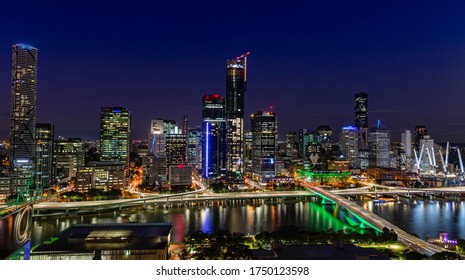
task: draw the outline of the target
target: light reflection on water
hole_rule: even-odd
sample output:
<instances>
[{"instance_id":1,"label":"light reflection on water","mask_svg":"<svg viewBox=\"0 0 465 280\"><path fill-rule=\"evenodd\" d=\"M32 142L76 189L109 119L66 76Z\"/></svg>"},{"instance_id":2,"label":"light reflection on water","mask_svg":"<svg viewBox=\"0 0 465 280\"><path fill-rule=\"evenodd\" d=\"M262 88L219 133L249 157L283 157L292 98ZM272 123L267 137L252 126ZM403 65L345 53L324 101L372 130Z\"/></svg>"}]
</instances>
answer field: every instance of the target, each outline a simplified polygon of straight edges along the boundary
<instances>
[{"instance_id":1,"label":"light reflection on water","mask_svg":"<svg viewBox=\"0 0 465 280\"><path fill-rule=\"evenodd\" d=\"M293 201L277 203L263 202L262 199L248 202L236 203L229 205L213 205L206 207L174 208L166 209L133 209L120 212L116 211L98 214L94 214L56 218L42 218L34 220L32 238L32 244L40 243L73 224L86 223L127 223L131 222L154 223L169 223L173 224L172 237L173 242L181 242L185 235L197 231L214 232L221 229L227 229L232 232L238 232L254 234L264 231L275 231L285 225L294 225L302 230L311 231L343 230L348 228L362 230L346 221L352 219L347 212L333 205L321 205L308 201Z\"/></svg>"},{"instance_id":2,"label":"light reflection on water","mask_svg":"<svg viewBox=\"0 0 465 280\"><path fill-rule=\"evenodd\" d=\"M86 223L123 223L136 222L159 223L169 223L173 225L172 236L173 242L181 242L185 235L199 230L211 232L226 228L232 232L238 232L254 234L264 231L274 231L283 226L292 225L307 231L326 231L330 229L336 231L348 228L359 229L356 218L339 206L329 205L321 205L306 201L266 202L262 200L256 200L247 202L237 202L230 205L215 205L185 208L155 209L134 209L96 214L56 218L38 219L33 221L32 243L36 244L45 240L73 224ZM465 238L465 206L464 201L452 201L438 200L404 199L392 203L376 204L369 202L357 201L360 205L407 231L418 235L422 238L436 238L440 231L447 231L451 239Z\"/></svg>"},{"instance_id":3,"label":"light reflection on water","mask_svg":"<svg viewBox=\"0 0 465 280\"><path fill-rule=\"evenodd\" d=\"M464 201L456 200L442 200L402 199L393 203L375 204L372 202L368 202L368 209L374 213L410 233L415 233L423 239L430 238L439 238L439 231L445 231L449 233L449 239L465 239L465 206Z\"/></svg>"}]
</instances>

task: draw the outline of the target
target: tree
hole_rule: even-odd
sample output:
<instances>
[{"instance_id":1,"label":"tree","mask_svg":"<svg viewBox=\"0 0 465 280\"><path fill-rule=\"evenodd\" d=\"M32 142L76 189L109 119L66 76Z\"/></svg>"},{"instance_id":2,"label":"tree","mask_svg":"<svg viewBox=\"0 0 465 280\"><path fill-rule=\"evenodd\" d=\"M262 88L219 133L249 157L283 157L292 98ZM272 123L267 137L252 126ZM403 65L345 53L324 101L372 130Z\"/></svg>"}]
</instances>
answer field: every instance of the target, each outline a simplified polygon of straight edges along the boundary
<instances>
[{"instance_id":1,"label":"tree","mask_svg":"<svg viewBox=\"0 0 465 280\"><path fill-rule=\"evenodd\" d=\"M457 240L457 248L456 246L458 253L463 254L465 254L465 241L464 239L461 239Z\"/></svg>"},{"instance_id":2,"label":"tree","mask_svg":"<svg viewBox=\"0 0 465 280\"><path fill-rule=\"evenodd\" d=\"M462 259L461 256L455 253L446 251L444 252L437 253L431 256L431 260L460 260Z\"/></svg>"},{"instance_id":3,"label":"tree","mask_svg":"<svg viewBox=\"0 0 465 280\"><path fill-rule=\"evenodd\" d=\"M252 253L249 247L245 243L244 233L231 233L226 230L221 230L212 234L201 232L196 232L185 237L184 242L184 248L180 255L182 259L213 260L238 260L251 259Z\"/></svg>"}]
</instances>

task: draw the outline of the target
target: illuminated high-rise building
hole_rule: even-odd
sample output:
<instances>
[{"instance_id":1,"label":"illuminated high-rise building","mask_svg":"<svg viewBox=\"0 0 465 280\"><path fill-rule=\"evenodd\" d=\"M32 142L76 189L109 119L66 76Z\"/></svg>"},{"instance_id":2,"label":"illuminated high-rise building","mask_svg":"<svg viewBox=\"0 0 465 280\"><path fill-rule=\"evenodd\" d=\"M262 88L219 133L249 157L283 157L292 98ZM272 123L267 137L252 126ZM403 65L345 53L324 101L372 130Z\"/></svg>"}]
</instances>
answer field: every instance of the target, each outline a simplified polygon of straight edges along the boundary
<instances>
[{"instance_id":1,"label":"illuminated high-rise building","mask_svg":"<svg viewBox=\"0 0 465 280\"><path fill-rule=\"evenodd\" d=\"M125 165L127 169L129 166L130 147L131 141L131 117L128 109L120 107L102 107L101 112L100 139L100 145L101 161L107 161L118 162Z\"/></svg>"},{"instance_id":2,"label":"illuminated high-rise building","mask_svg":"<svg viewBox=\"0 0 465 280\"><path fill-rule=\"evenodd\" d=\"M379 167L388 168L391 166L390 161L390 133L388 129L382 125L379 120L376 127L370 129L368 133L369 157L369 167Z\"/></svg>"},{"instance_id":3,"label":"illuminated high-rise building","mask_svg":"<svg viewBox=\"0 0 465 280\"><path fill-rule=\"evenodd\" d=\"M169 166L172 165L187 164L187 141L186 134L182 134L180 130L179 133L172 133L166 134L166 146L167 162Z\"/></svg>"},{"instance_id":4,"label":"illuminated high-rise building","mask_svg":"<svg viewBox=\"0 0 465 280\"><path fill-rule=\"evenodd\" d=\"M359 144L361 149L368 149L368 135L367 137L368 129L368 97L367 93L363 92L355 93L355 104L354 108L355 114L355 125L359 131Z\"/></svg>"},{"instance_id":5,"label":"illuminated high-rise building","mask_svg":"<svg viewBox=\"0 0 465 280\"><path fill-rule=\"evenodd\" d=\"M77 169L85 164L85 142L80 138L70 138L66 139L60 138L55 140L53 144L52 176L54 180L61 180L66 178L70 179L76 176Z\"/></svg>"},{"instance_id":6,"label":"illuminated high-rise building","mask_svg":"<svg viewBox=\"0 0 465 280\"><path fill-rule=\"evenodd\" d=\"M188 164L191 165L196 169L201 169L202 163L202 129L199 127L194 128L188 129Z\"/></svg>"},{"instance_id":7,"label":"illuminated high-rise building","mask_svg":"<svg viewBox=\"0 0 465 280\"><path fill-rule=\"evenodd\" d=\"M298 136L298 145L299 151L298 155L300 159L306 160L308 159L307 154L307 150L308 146L312 144L315 140L315 136L314 132L308 129L299 129Z\"/></svg>"},{"instance_id":8,"label":"illuminated high-rise building","mask_svg":"<svg viewBox=\"0 0 465 280\"><path fill-rule=\"evenodd\" d=\"M12 70L10 116L10 141L11 145L10 162L10 194L15 194L20 192L27 196L29 190L34 184L35 148L36 111L37 81L38 52L37 48L22 44L17 44L12 46Z\"/></svg>"},{"instance_id":9,"label":"illuminated high-rise building","mask_svg":"<svg viewBox=\"0 0 465 280\"><path fill-rule=\"evenodd\" d=\"M226 108L227 130L227 168L228 176L239 177L244 173L244 115L245 111L244 100L244 95L247 89L246 72L248 53L235 59L227 60L226 65Z\"/></svg>"},{"instance_id":10,"label":"illuminated high-rise building","mask_svg":"<svg viewBox=\"0 0 465 280\"><path fill-rule=\"evenodd\" d=\"M226 174L226 126L225 105L225 101L223 97L217 94L212 95L205 95L202 99L202 155L203 177L209 179L216 179Z\"/></svg>"},{"instance_id":11,"label":"illuminated high-rise building","mask_svg":"<svg viewBox=\"0 0 465 280\"><path fill-rule=\"evenodd\" d=\"M331 144L332 140L332 132L331 128L327 125L322 125L318 126L315 132L316 136L316 141L324 148L326 148Z\"/></svg>"},{"instance_id":12,"label":"illuminated high-rise building","mask_svg":"<svg viewBox=\"0 0 465 280\"><path fill-rule=\"evenodd\" d=\"M253 114L251 120L252 142L252 148L253 158L252 163L253 177L261 182L266 183L275 178L275 167L277 146L278 142L277 123L275 113L271 112L265 112L260 110Z\"/></svg>"},{"instance_id":13,"label":"illuminated high-rise building","mask_svg":"<svg viewBox=\"0 0 465 280\"><path fill-rule=\"evenodd\" d=\"M424 138L425 135L429 135L428 134L426 126L422 126L424 125L420 126L416 126L415 129L415 136L414 134L415 140L415 146L418 148L416 149L420 148L420 140Z\"/></svg>"},{"instance_id":14,"label":"illuminated high-rise building","mask_svg":"<svg viewBox=\"0 0 465 280\"><path fill-rule=\"evenodd\" d=\"M286 139L285 143L286 149L286 155L289 159L293 160L297 160L299 153L299 146L298 137L296 132L289 132L287 133L286 134Z\"/></svg>"},{"instance_id":15,"label":"illuminated high-rise building","mask_svg":"<svg viewBox=\"0 0 465 280\"><path fill-rule=\"evenodd\" d=\"M339 137L341 137L339 141L341 154L344 156L344 159L349 161L349 167L354 168L360 167L359 156L358 130L358 128L353 126L346 126L341 129Z\"/></svg>"},{"instance_id":16,"label":"illuminated high-rise building","mask_svg":"<svg viewBox=\"0 0 465 280\"><path fill-rule=\"evenodd\" d=\"M36 125L36 147L35 154L36 158L35 167L35 182L38 193L50 187L52 178L52 163L53 151L54 129L54 124L41 123Z\"/></svg>"}]
</instances>

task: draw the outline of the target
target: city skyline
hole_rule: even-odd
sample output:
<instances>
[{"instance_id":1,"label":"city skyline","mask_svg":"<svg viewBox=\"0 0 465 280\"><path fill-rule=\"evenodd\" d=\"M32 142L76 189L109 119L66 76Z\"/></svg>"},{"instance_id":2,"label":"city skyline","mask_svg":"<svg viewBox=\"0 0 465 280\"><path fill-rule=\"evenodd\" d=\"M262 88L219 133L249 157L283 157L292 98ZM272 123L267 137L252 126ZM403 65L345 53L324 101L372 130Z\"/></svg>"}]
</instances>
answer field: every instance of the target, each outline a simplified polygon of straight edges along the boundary
<instances>
[{"instance_id":1,"label":"city skyline","mask_svg":"<svg viewBox=\"0 0 465 280\"><path fill-rule=\"evenodd\" d=\"M12 44L25 41L41 51L38 88L37 122L55 124L56 136L98 139L100 107L119 106L128 108L134 116L133 139L146 138L152 118L174 119L180 124L182 115L189 115L191 127L201 125L201 96L215 93L225 96L224 75L224 61L251 50L244 126L249 129L250 113L272 106L279 116L281 140L285 133L303 128L315 129L319 125L329 125L335 133L342 127L353 124L353 94L364 91L370 96L369 127L373 127L379 118L391 130L392 140L399 141L402 130L424 124L437 142L465 142L463 115L460 106L464 101L465 82L460 81L465 61L461 47L465 42L460 16L465 8L463 4L437 7L442 13L426 2L423 6L411 4L393 4L389 7L379 3L359 3L365 8L357 12L357 5L340 4L331 9L325 4L301 4L301 11L271 4L264 7L252 3L245 7L237 26L229 27L226 19L219 18L228 8L204 4L146 4L125 10L123 6L113 5L109 12L100 14L108 6L96 3L91 12L87 12L89 23L82 22L77 26L75 22L87 8L85 3L71 7L66 5L54 7L57 15L48 20L38 19L35 12L47 8L36 3L24 4L26 14L32 14L30 18L18 23L6 14L6 24L0 29L4 35L0 40L0 92L10 92L9 58ZM2 94L0 104L0 139L8 139L9 94ZM23 26L30 25L33 20L37 20L37 30L13 28L13 23ZM112 14L122 13L127 12L127 19L139 17L134 21L113 19ZM157 28L149 35L140 35L158 24L166 29ZM236 29L243 31L232 41L229 33ZM160 17L152 17L149 11L155 8L160 12ZM115 25L113 32L104 32L110 23ZM200 11L193 19L190 8ZM188 47L182 41L196 41ZM66 17L58 15L63 10L68 11ZM281 17L266 16L267 12L277 16L279 10ZM111 19L107 24L99 17ZM140 53L134 53L134 48L139 48ZM187 23L193 21L192 26L186 27ZM170 17L180 21L175 23Z\"/></svg>"}]
</instances>

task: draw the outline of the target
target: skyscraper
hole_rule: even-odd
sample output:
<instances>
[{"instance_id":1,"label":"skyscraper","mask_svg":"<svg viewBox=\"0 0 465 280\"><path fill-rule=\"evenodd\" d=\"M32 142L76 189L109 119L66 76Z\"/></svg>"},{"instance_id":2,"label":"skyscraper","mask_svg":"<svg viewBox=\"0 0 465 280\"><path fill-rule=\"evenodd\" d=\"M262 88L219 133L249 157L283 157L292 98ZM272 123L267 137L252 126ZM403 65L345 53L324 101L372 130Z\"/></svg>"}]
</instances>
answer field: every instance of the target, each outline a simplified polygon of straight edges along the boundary
<instances>
[{"instance_id":1,"label":"skyscraper","mask_svg":"<svg viewBox=\"0 0 465 280\"><path fill-rule=\"evenodd\" d=\"M223 176L226 171L226 126L225 105L225 101L223 97L217 94L212 95L205 95L202 99L202 131L203 135L202 146L202 154L203 176L208 179L215 179L221 176Z\"/></svg>"},{"instance_id":2,"label":"skyscraper","mask_svg":"<svg viewBox=\"0 0 465 280\"><path fill-rule=\"evenodd\" d=\"M367 93L363 92L355 93L355 104L354 108L355 114L355 125L358 129L359 133L359 143L360 149L364 150L368 148L368 125L369 127L368 118L368 97Z\"/></svg>"},{"instance_id":3,"label":"skyscraper","mask_svg":"<svg viewBox=\"0 0 465 280\"><path fill-rule=\"evenodd\" d=\"M428 134L426 126L422 126L424 125L420 126L416 126L415 129L415 146L418 148L416 149L420 148L420 140L424 138L425 135L429 135Z\"/></svg>"},{"instance_id":4,"label":"skyscraper","mask_svg":"<svg viewBox=\"0 0 465 280\"><path fill-rule=\"evenodd\" d=\"M128 109L120 107L103 107L101 110L100 142L101 161L110 161L122 163L128 168L129 166L131 126L131 117Z\"/></svg>"},{"instance_id":5,"label":"skyscraper","mask_svg":"<svg viewBox=\"0 0 465 280\"><path fill-rule=\"evenodd\" d=\"M49 188L51 184L52 174L52 163L53 151L54 129L54 124L39 123L41 124L36 124L36 146L35 155L36 159L35 166L35 180L36 188L39 193L45 189Z\"/></svg>"},{"instance_id":6,"label":"skyscraper","mask_svg":"<svg viewBox=\"0 0 465 280\"><path fill-rule=\"evenodd\" d=\"M253 157L252 164L253 176L261 182L266 183L275 178L275 168L277 144L277 123L275 113L271 112L265 112L260 110L253 114L251 120L252 142L252 149Z\"/></svg>"},{"instance_id":7,"label":"skyscraper","mask_svg":"<svg viewBox=\"0 0 465 280\"><path fill-rule=\"evenodd\" d=\"M369 167L377 167L390 168L390 132L386 127L382 126L380 121L378 121L378 125L375 127L370 129L368 133L369 157Z\"/></svg>"},{"instance_id":8,"label":"skyscraper","mask_svg":"<svg viewBox=\"0 0 465 280\"><path fill-rule=\"evenodd\" d=\"M244 102L244 95L246 91L246 61L248 53L235 59L227 60L226 65L226 108L227 130L227 169L229 177L233 175L239 177L244 173L244 113L245 109Z\"/></svg>"},{"instance_id":9,"label":"skyscraper","mask_svg":"<svg viewBox=\"0 0 465 280\"><path fill-rule=\"evenodd\" d=\"M15 194L20 192L26 195L30 187L34 185L34 181L35 149L36 105L37 89L37 77L38 51L36 48L22 44L17 44L12 46L12 71L10 119L10 141L11 145L10 162L10 194Z\"/></svg>"},{"instance_id":10,"label":"skyscraper","mask_svg":"<svg viewBox=\"0 0 465 280\"><path fill-rule=\"evenodd\" d=\"M349 167L354 168L360 167L359 156L358 132L357 127L351 126L346 126L341 129L340 136L340 150L345 159L349 161Z\"/></svg>"}]
</instances>

